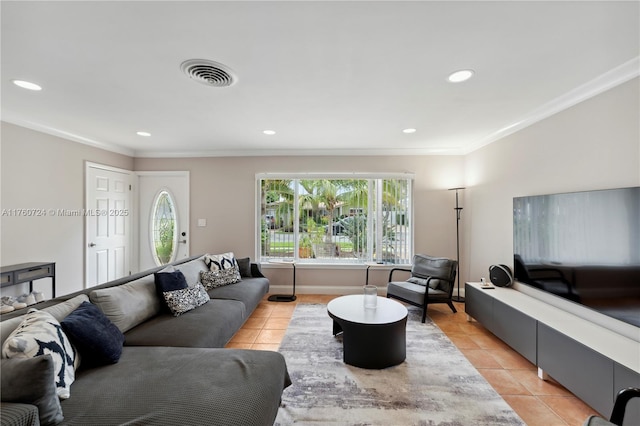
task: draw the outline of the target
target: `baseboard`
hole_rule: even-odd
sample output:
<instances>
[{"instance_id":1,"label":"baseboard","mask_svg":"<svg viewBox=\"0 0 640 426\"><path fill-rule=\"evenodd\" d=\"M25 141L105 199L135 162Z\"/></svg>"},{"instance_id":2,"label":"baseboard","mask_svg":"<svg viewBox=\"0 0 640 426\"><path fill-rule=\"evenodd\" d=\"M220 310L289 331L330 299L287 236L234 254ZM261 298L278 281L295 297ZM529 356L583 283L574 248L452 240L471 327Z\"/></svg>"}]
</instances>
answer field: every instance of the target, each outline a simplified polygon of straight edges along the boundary
<instances>
[{"instance_id":1,"label":"baseboard","mask_svg":"<svg viewBox=\"0 0 640 426\"><path fill-rule=\"evenodd\" d=\"M296 294L320 294L337 295L360 294L364 291L362 285L342 286L315 285L307 286L296 286ZM270 285L269 294L291 294L292 290L292 285ZM386 287L378 287L378 292L379 296L386 296Z\"/></svg>"}]
</instances>

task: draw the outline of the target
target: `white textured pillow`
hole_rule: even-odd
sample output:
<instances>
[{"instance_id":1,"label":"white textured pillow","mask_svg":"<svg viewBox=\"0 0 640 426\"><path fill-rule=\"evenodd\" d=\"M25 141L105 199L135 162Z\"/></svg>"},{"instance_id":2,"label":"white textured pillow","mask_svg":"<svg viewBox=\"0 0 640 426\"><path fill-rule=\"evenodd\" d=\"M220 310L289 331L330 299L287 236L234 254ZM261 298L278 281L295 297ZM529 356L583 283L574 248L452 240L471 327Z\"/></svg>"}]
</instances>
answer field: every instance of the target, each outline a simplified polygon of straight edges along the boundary
<instances>
[{"instance_id":1,"label":"white textured pillow","mask_svg":"<svg viewBox=\"0 0 640 426\"><path fill-rule=\"evenodd\" d=\"M168 306L174 316L178 316L184 313L194 309L208 302L210 298L204 287L199 283L195 283L197 285L183 289L164 292L163 295Z\"/></svg>"},{"instance_id":2,"label":"white textured pillow","mask_svg":"<svg viewBox=\"0 0 640 426\"><path fill-rule=\"evenodd\" d=\"M235 283L241 281L241 277L239 267L233 252L229 252L216 255L206 254L204 257L204 261L210 272L226 271L225 277L228 277L225 284ZM202 280L202 273L200 277ZM227 272L232 271L234 272Z\"/></svg>"},{"instance_id":3,"label":"white textured pillow","mask_svg":"<svg viewBox=\"0 0 640 426\"><path fill-rule=\"evenodd\" d=\"M55 378L56 391L60 399L67 399L70 395L70 387L75 378L75 371L74 364L76 357L76 351L63 331L59 322L50 313L34 309L30 309L21 324L7 338L2 348L2 357L7 358L31 358L48 353L52 356L56 373Z\"/></svg>"}]
</instances>

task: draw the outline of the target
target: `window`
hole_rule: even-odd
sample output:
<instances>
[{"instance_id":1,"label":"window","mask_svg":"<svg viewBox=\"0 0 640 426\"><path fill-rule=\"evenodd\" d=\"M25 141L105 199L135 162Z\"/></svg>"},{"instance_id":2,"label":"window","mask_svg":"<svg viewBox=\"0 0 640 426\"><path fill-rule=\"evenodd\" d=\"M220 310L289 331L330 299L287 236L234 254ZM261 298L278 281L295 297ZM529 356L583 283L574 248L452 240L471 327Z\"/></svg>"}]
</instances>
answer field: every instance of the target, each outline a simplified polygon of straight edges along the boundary
<instances>
[{"instance_id":1,"label":"window","mask_svg":"<svg viewBox=\"0 0 640 426\"><path fill-rule=\"evenodd\" d=\"M326 263L355 264L373 261L400 263L410 263L413 252L413 234L411 224L412 198L412 179L406 175L356 177L352 174L343 176L280 175L257 175L258 200L259 204L258 234L260 260L285 259L311 263Z\"/></svg>"},{"instance_id":2,"label":"window","mask_svg":"<svg viewBox=\"0 0 640 426\"><path fill-rule=\"evenodd\" d=\"M177 232L175 209L173 199L167 191L160 191L155 200L151 224L151 237L152 251L156 264L160 266L169 263L174 260L176 250Z\"/></svg>"}]
</instances>

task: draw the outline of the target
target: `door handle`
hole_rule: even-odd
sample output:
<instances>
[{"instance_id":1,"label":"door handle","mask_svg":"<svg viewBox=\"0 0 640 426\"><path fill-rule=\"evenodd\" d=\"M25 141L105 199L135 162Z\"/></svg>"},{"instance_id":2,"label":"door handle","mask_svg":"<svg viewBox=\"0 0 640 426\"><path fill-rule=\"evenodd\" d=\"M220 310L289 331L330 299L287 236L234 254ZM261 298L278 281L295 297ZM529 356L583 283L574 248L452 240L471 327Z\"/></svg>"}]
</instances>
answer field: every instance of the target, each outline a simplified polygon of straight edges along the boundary
<instances>
[{"instance_id":1,"label":"door handle","mask_svg":"<svg viewBox=\"0 0 640 426\"><path fill-rule=\"evenodd\" d=\"M92 242L87 246L91 247L95 247L96 245L96 244Z\"/></svg>"},{"instance_id":2,"label":"door handle","mask_svg":"<svg viewBox=\"0 0 640 426\"><path fill-rule=\"evenodd\" d=\"M185 244L187 243L187 241L185 238L184 240L180 240L177 242Z\"/></svg>"}]
</instances>

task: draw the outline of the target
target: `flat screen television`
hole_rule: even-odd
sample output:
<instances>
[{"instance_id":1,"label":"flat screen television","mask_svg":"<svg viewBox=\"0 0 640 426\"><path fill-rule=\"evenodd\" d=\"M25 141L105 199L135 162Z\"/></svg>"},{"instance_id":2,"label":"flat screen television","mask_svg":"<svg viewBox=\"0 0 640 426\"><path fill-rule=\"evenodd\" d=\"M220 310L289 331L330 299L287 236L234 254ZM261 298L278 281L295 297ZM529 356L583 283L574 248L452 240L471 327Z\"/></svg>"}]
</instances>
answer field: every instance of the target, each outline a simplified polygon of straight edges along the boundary
<instances>
[{"instance_id":1,"label":"flat screen television","mask_svg":"<svg viewBox=\"0 0 640 426\"><path fill-rule=\"evenodd\" d=\"M622 321L640 327L640 187L519 197L513 198L514 277L517 281L585 306Z\"/></svg>"}]
</instances>

